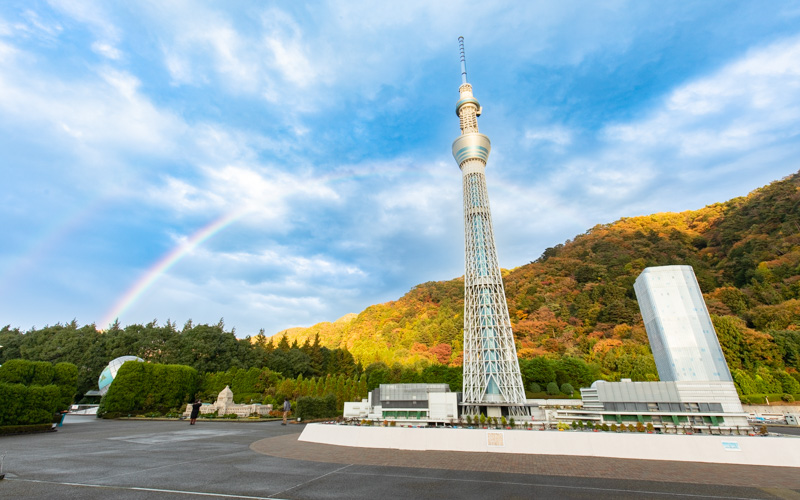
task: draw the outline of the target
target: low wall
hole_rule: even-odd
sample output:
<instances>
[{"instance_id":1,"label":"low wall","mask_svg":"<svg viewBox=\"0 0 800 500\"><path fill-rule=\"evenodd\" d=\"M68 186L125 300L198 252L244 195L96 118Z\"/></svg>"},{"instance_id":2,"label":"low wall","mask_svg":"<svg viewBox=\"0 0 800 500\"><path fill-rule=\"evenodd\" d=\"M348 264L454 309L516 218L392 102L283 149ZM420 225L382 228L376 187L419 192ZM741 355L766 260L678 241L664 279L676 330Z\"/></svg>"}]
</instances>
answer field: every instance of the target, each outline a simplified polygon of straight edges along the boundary
<instances>
[{"instance_id":1,"label":"low wall","mask_svg":"<svg viewBox=\"0 0 800 500\"><path fill-rule=\"evenodd\" d=\"M367 448L383 448L405 450L427 450L556 455L571 455L650 460L662 460L800 467L800 438L782 437L645 434L598 432L462 429L442 428L403 428L337 425L327 424L308 424L298 440L333 445Z\"/></svg>"},{"instance_id":2,"label":"low wall","mask_svg":"<svg viewBox=\"0 0 800 500\"><path fill-rule=\"evenodd\" d=\"M742 405L744 412L758 416L765 414L781 414L785 415L791 413L796 414L800 414L800 405L771 404L773 405Z\"/></svg>"}]
</instances>

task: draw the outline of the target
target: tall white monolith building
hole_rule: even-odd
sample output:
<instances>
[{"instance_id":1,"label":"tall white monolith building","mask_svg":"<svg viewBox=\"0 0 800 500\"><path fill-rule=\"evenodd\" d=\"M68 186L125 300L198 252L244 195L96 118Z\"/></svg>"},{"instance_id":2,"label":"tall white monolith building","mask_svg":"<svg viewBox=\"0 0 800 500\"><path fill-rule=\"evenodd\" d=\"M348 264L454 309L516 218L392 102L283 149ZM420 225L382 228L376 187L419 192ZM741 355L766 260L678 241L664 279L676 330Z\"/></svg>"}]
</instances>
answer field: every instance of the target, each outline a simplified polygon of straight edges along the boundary
<instances>
[{"instance_id":1,"label":"tall white monolith building","mask_svg":"<svg viewBox=\"0 0 800 500\"><path fill-rule=\"evenodd\" d=\"M472 87L467 81L463 37L459 37L462 82L459 88L460 98L456 105L456 112L460 120L461 135L454 141L452 148L453 155L462 172L465 232L465 282L462 413L466 415L509 416L520 417L526 415L525 396L494 240L485 171L491 147L488 136L479 133L477 118L481 113L481 107L473 95Z\"/></svg>"},{"instance_id":2,"label":"tall white monolith building","mask_svg":"<svg viewBox=\"0 0 800 500\"><path fill-rule=\"evenodd\" d=\"M715 381L732 382L732 378L692 267L683 265L648 267L635 280L634 287L659 375L661 381Z\"/></svg>"},{"instance_id":3,"label":"tall white monolith building","mask_svg":"<svg viewBox=\"0 0 800 500\"><path fill-rule=\"evenodd\" d=\"M557 419L568 422L576 420L628 425L632 422L647 423L662 432L683 433L693 432L730 434L752 431L747 414L743 409L694 272L691 266L674 265L645 268L637 278L634 287L660 380L656 382L634 381L626 378L619 382L597 380L588 388L581 388L582 404L581 409L559 411Z\"/></svg>"}]
</instances>

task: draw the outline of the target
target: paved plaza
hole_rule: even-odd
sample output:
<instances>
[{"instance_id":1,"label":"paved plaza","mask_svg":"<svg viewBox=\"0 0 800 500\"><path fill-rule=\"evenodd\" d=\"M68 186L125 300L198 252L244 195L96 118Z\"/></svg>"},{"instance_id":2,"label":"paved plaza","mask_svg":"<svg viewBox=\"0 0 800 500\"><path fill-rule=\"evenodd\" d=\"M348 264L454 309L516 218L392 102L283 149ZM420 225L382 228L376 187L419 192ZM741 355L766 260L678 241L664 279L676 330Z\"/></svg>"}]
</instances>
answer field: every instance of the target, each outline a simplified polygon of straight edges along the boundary
<instances>
[{"instance_id":1,"label":"paved plaza","mask_svg":"<svg viewBox=\"0 0 800 500\"><path fill-rule=\"evenodd\" d=\"M188 499L192 498L287 499L409 499L534 498L637 499L641 498L800 499L800 471L795 468L745 466L552 456L363 449L297 442L302 425L281 426L279 422L234 423L201 421L190 427L187 422L121 420L108 421L70 416L57 433L0 437L0 455L5 454L5 480L0 481L0 498L95 499Z\"/></svg>"}]
</instances>

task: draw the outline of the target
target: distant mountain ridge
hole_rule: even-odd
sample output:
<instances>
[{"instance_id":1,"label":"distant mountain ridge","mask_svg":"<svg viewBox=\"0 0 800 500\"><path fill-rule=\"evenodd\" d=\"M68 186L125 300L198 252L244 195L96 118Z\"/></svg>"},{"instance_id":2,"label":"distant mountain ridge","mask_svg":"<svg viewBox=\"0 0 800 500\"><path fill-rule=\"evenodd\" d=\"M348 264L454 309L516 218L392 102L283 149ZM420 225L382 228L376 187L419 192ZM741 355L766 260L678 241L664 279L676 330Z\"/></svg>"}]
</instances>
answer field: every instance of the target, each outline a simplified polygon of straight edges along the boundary
<instances>
[{"instance_id":1,"label":"distant mountain ridge","mask_svg":"<svg viewBox=\"0 0 800 500\"><path fill-rule=\"evenodd\" d=\"M800 172L737 198L691 211L626 218L596 226L570 240L545 250L537 260L504 273L505 290L520 358L574 356L599 365L607 377L633 373L641 379L653 378L655 371L633 289L633 282L644 267L681 264L693 266L732 369L754 369L759 366L800 370ZM323 347L346 347L365 366L374 362L409 365L441 364L460 365L463 321L463 278L419 284L396 301L373 305L358 314L304 328L294 328L276 333L300 344L318 335Z\"/></svg>"}]
</instances>

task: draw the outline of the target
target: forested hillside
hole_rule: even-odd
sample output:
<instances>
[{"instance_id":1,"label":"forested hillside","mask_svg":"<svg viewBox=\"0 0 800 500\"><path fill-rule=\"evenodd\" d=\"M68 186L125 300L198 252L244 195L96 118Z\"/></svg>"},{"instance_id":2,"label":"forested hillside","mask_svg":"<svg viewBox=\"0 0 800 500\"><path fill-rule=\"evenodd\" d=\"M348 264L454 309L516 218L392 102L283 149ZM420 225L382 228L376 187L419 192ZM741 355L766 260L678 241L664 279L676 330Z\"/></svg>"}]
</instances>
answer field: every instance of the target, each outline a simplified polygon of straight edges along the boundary
<instances>
[{"instance_id":1,"label":"forested hillside","mask_svg":"<svg viewBox=\"0 0 800 500\"><path fill-rule=\"evenodd\" d=\"M603 376L612 380L624 376L640 380L656 379L657 375L633 289L634 280L646 266L693 265L730 366L742 384L761 383L758 392L769 392L765 386L800 370L800 174L796 174L741 197L693 211L624 218L613 223L595 226L575 239L545 250L537 260L506 273L503 278L520 359L576 357L598 366ZM463 319L463 279L420 284L397 301L371 306L356 316L278 334L300 342L319 334L323 346L348 348L365 366L372 362L397 363L420 366L431 362L460 366ZM784 382L794 388L792 379Z\"/></svg>"}]
</instances>

